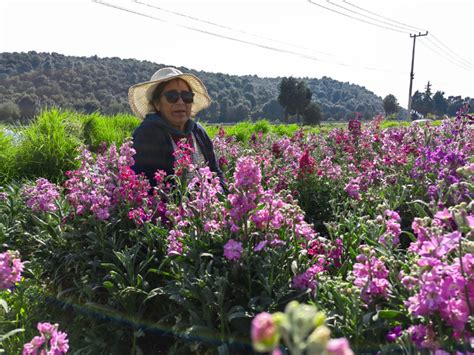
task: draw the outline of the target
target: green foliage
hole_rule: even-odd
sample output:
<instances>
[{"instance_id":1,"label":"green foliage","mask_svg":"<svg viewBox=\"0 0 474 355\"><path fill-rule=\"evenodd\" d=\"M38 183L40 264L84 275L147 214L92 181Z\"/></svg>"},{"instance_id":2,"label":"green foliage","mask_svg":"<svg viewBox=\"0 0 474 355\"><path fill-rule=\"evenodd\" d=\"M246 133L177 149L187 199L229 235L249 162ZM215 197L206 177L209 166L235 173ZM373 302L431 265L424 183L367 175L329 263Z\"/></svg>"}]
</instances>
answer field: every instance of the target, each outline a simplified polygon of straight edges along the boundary
<instances>
[{"instance_id":1,"label":"green foliage","mask_svg":"<svg viewBox=\"0 0 474 355\"><path fill-rule=\"evenodd\" d=\"M16 152L16 148L13 142L12 131L7 132L7 129L0 127L0 166L2 167L0 170L0 185L5 183L11 179L15 174L16 161L15 158Z\"/></svg>"},{"instance_id":2,"label":"green foliage","mask_svg":"<svg viewBox=\"0 0 474 355\"><path fill-rule=\"evenodd\" d=\"M16 161L18 176L22 178L33 178L41 176L49 179L52 181L63 181L65 172L77 166L75 159L77 155L77 150L81 143L79 139L74 132L74 127L71 131L68 126L68 112L55 109L42 112L34 122L21 131L21 137L15 157Z\"/></svg>"},{"instance_id":3,"label":"green foliage","mask_svg":"<svg viewBox=\"0 0 474 355\"><path fill-rule=\"evenodd\" d=\"M124 115L104 116L97 113L85 116L84 123L84 137L85 143L89 146L91 150L95 151L102 145L110 146L112 144L121 145L127 137L131 137L134 130L140 123L140 121L137 117L130 115Z\"/></svg>"}]
</instances>

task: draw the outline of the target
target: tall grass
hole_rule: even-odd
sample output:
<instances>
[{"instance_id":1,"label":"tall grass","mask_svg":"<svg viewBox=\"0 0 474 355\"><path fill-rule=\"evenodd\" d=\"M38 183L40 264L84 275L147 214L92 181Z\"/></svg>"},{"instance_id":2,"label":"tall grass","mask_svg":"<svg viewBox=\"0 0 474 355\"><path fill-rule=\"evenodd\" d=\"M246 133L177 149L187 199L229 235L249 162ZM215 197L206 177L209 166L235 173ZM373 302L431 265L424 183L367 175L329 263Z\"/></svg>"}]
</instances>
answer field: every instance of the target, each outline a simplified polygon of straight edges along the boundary
<instances>
[{"instance_id":1,"label":"tall grass","mask_svg":"<svg viewBox=\"0 0 474 355\"><path fill-rule=\"evenodd\" d=\"M16 166L15 162L16 148L13 142L13 137L7 133L5 128L0 127L0 184L3 184L11 180L15 175Z\"/></svg>"},{"instance_id":2,"label":"tall grass","mask_svg":"<svg viewBox=\"0 0 474 355\"><path fill-rule=\"evenodd\" d=\"M81 144L80 135L81 130L80 125L77 120L71 118L73 115L69 112L56 109L49 109L51 110L41 112L33 123L23 129L21 133L21 138L15 155L18 178L29 178L44 177L56 182L63 181L65 172L77 166L75 159L78 153L78 148Z\"/></svg>"},{"instance_id":3,"label":"tall grass","mask_svg":"<svg viewBox=\"0 0 474 355\"><path fill-rule=\"evenodd\" d=\"M121 145L126 138L131 137L134 130L140 123L140 120L136 117L131 115L119 114L112 116L106 116L96 113L95 114L84 116L83 120L84 122L84 139L85 143L92 151L96 151L100 146L104 144L108 146L112 144Z\"/></svg>"}]
</instances>

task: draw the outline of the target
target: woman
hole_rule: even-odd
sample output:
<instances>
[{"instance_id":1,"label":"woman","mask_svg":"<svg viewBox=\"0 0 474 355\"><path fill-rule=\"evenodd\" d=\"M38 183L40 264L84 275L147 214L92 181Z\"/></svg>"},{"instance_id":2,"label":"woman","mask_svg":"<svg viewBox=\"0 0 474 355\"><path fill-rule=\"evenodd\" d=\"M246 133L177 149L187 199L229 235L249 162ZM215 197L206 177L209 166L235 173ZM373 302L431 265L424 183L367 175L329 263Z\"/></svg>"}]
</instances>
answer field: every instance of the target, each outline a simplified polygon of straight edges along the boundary
<instances>
[{"instance_id":1,"label":"woman","mask_svg":"<svg viewBox=\"0 0 474 355\"><path fill-rule=\"evenodd\" d=\"M193 74L183 73L176 68L166 67L157 71L148 82L140 83L130 87L128 96L130 105L134 114L144 120L133 133L134 148L136 151L135 164L132 168L137 174L144 173L152 185L156 185L154 174L159 169L164 171L169 175L174 174L173 166L175 159L172 154L176 148L178 141L184 138L195 150L191 160L195 164L206 163L211 171L215 172L221 181L221 185L225 188L223 175L215 155L212 142L202 126L190 119L201 110L206 108L212 103L203 82Z\"/></svg>"}]
</instances>

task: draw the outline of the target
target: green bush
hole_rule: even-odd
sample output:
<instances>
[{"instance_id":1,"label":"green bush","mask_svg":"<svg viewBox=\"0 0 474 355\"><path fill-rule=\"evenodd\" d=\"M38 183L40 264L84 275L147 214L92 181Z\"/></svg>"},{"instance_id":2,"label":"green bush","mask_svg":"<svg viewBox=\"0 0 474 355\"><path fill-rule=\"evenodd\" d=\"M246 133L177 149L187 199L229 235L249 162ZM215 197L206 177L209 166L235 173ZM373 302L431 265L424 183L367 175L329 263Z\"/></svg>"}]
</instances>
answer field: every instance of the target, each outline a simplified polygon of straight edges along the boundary
<instances>
[{"instance_id":1,"label":"green bush","mask_svg":"<svg viewBox=\"0 0 474 355\"><path fill-rule=\"evenodd\" d=\"M140 124L140 120L136 116L119 114L114 116L104 116L96 113L84 117L84 135L85 143L89 146L91 150L96 151L103 144L109 146L112 144L121 145L125 139L131 136L135 128Z\"/></svg>"},{"instance_id":2,"label":"green bush","mask_svg":"<svg viewBox=\"0 0 474 355\"><path fill-rule=\"evenodd\" d=\"M74 158L77 156L77 150L81 143L79 138L77 129L71 129L71 122L68 118L70 114L68 112L55 109L41 112L34 122L22 130L22 137L18 146L16 155L17 177L22 178L29 178L44 177L52 181L58 182L63 180L65 172L72 169L78 165Z\"/></svg>"},{"instance_id":3,"label":"green bush","mask_svg":"<svg viewBox=\"0 0 474 355\"><path fill-rule=\"evenodd\" d=\"M260 132L264 134L265 134L271 131L271 126L269 121L267 120L258 120L253 126L253 131L254 133L258 133Z\"/></svg>"}]
</instances>

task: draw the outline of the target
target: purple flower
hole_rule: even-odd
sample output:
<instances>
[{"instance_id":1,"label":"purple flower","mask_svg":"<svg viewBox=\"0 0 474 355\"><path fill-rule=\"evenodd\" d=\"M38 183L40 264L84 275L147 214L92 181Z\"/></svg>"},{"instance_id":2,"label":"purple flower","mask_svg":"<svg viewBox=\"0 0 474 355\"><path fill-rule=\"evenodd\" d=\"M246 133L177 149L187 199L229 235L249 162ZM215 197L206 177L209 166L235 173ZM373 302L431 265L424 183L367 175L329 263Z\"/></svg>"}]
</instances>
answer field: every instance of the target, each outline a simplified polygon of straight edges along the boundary
<instances>
[{"instance_id":1,"label":"purple flower","mask_svg":"<svg viewBox=\"0 0 474 355\"><path fill-rule=\"evenodd\" d=\"M60 195L57 186L51 183L45 178L40 178L36 180L36 185L33 187L26 187L23 191L23 195L27 201L26 202L27 206L36 212L49 212L56 211L57 207L55 203Z\"/></svg>"},{"instance_id":2,"label":"purple flower","mask_svg":"<svg viewBox=\"0 0 474 355\"><path fill-rule=\"evenodd\" d=\"M181 231L173 229L169 233L169 234L167 238L168 243L167 254L169 256L173 256L182 255L183 251L183 245L181 241L179 240L185 235Z\"/></svg>"},{"instance_id":3,"label":"purple flower","mask_svg":"<svg viewBox=\"0 0 474 355\"><path fill-rule=\"evenodd\" d=\"M350 182L345 186L344 190L349 196L351 198L356 200L360 200L361 198L359 191L360 193L360 187L358 183Z\"/></svg>"},{"instance_id":4,"label":"purple flower","mask_svg":"<svg viewBox=\"0 0 474 355\"><path fill-rule=\"evenodd\" d=\"M21 274L23 270L24 266L18 256L18 252L8 251L0 254L0 290L5 289L10 289L14 287L16 283L21 280Z\"/></svg>"},{"instance_id":5,"label":"purple flower","mask_svg":"<svg viewBox=\"0 0 474 355\"><path fill-rule=\"evenodd\" d=\"M243 251L242 243L236 241L232 239L230 239L224 246L224 256L229 260L235 260L235 261L239 260Z\"/></svg>"},{"instance_id":6,"label":"purple flower","mask_svg":"<svg viewBox=\"0 0 474 355\"><path fill-rule=\"evenodd\" d=\"M401 326L397 326L393 328L387 333L386 338L388 342L395 342L397 338L401 336L402 334L402 330Z\"/></svg>"}]
</instances>

